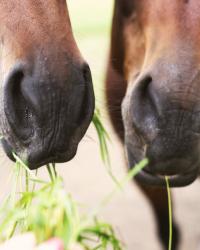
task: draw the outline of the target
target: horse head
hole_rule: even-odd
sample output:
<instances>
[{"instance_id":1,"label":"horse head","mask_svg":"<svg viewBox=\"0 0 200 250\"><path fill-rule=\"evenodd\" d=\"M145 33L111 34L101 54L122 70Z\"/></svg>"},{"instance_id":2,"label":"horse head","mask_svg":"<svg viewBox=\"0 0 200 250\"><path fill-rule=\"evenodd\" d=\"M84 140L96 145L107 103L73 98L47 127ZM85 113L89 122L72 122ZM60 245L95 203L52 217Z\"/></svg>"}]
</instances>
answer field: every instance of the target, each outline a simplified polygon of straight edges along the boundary
<instances>
[{"instance_id":1,"label":"horse head","mask_svg":"<svg viewBox=\"0 0 200 250\"><path fill-rule=\"evenodd\" d=\"M200 52L200 2L197 0L183 0L179 1L163 0L157 0L153 1L149 0L117 0L115 8L115 15L114 19L118 20L121 32L121 40L118 44L118 58L113 58L113 64L118 73L123 75L126 81L126 92L122 107L123 120L125 131L125 141L130 167L145 157L149 158L149 165L138 175L137 179L147 184L158 185L165 185L165 180L164 176L169 176L170 186L181 186L186 185L194 181L198 174L200 166ZM115 39L117 39L117 34L115 31ZM113 29L117 29L116 25Z\"/></svg>"}]
</instances>

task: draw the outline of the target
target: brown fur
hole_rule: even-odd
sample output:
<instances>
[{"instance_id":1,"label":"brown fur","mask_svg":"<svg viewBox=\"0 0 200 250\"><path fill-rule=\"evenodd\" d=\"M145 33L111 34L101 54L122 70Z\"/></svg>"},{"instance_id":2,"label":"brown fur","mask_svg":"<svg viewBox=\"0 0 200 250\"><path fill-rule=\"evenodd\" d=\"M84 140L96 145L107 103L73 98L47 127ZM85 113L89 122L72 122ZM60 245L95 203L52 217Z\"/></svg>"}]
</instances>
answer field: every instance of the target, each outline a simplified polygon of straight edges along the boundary
<instances>
[{"instance_id":1,"label":"brown fur","mask_svg":"<svg viewBox=\"0 0 200 250\"><path fill-rule=\"evenodd\" d=\"M34 53L47 53L57 53L51 56L57 56L62 52L64 57L67 55L71 57L71 60L83 61L80 54L73 37L70 21L65 0L29 1L30 0L18 1L10 0L8 1L2 1L0 5L0 21L1 25L0 29L1 45L1 61L3 61L6 68L10 69L11 64L17 60L22 60L28 57L35 56Z\"/></svg>"}]
</instances>

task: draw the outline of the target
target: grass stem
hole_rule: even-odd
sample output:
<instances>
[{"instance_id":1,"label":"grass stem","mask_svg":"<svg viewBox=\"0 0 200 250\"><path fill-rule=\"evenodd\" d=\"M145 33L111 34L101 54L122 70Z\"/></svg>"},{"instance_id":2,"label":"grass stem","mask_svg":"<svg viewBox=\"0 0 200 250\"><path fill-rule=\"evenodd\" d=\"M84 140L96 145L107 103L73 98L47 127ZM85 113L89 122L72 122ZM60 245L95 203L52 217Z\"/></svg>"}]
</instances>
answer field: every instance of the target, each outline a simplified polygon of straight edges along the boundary
<instances>
[{"instance_id":1,"label":"grass stem","mask_svg":"<svg viewBox=\"0 0 200 250\"><path fill-rule=\"evenodd\" d=\"M172 208L171 195L169 181L168 177L167 176L165 177L167 189L168 200L168 204L169 218L169 241L168 250L171 250L172 248L172 232L173 234L172 229Z\"/></svg>"},{"instance_id":2,"label":"grass stem","mask_svg":"<svg viewBox=\"0 0 200 250\"><path fill-rule=\"evenodd\" d=\"M54 178L51 167L48 163L47 166L46 166L51 180L53 183L54 179Z\"/></svg>"}]
</instances>

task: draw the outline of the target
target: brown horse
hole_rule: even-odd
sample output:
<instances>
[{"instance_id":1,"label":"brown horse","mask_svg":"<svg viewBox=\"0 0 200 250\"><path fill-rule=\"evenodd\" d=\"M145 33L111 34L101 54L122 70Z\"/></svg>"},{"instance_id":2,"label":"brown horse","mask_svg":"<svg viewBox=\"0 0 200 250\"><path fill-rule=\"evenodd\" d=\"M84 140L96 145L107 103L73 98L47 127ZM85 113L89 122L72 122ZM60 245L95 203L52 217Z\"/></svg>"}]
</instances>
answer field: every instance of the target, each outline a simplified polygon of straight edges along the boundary
<instances>
[{"instance_id":1,"label":"brown horse","mask_svg":"<svg viewBox=\"0 0 200 250\"><path fill-rule=\"evenodd\" d=\"M107 103L113 126L125 145L128 158L129 168L147 156L149 164L137 177L138 183L149 199L153 207L158 223L158 228L161 239L166 249L168 238L168 219L166 190L161 188L166 185L164 176L169 176L170 186L175 187L184 186L191 183L197 178L200 165L200 39L200 1L196 0L139 0L116 0L115 4L112 31L111 48L106 87ZM177 249L178 239L178 232L174 223L174 232L173 249Z\"/></svg>"},{"instance_id":2,"label":"brown horse","mask_svg":"<svg viewBox=\"0 0 200 250\"><path fill-rule=\"evenodd\" d=\"M79 142L85 133L92 118L94 107L94 97L90 70L87 64L83 59L78 49L73 36L66 4L65 0L8 0L0 2L0 68L1 90L0 99L1 105L0 114L1 120L0 125L3 138L3 147L11 159L13 151L23 159L27 163L30 168L36 168L41 166L50 162L64 162L69 160L75 155L77 148Z\"/></svg>"}]
</instances>

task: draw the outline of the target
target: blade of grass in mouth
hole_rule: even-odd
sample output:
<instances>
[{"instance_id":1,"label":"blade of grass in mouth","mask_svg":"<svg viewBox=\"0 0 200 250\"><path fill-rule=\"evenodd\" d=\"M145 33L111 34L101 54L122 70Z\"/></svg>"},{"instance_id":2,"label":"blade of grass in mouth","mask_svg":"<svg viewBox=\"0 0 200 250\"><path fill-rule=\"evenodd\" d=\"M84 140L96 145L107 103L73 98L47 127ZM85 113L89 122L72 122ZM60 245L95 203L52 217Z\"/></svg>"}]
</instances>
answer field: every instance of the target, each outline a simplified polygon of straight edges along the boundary
<instances>
[{"instance_id":1,"label":"blade of grass in mouth","mask_svg":"<svg viewBox=\"0 0 200 250\"><path fill-rule=\"evenodd\" d=\"M171 250L172 248L172 238L173 234L172 227L172 207L171 194L169 182L169 178L167 176L165 177L167 190L168 200L168 204L169 220L169 239L168 250Z\"/></svg>"}]
</instances>

